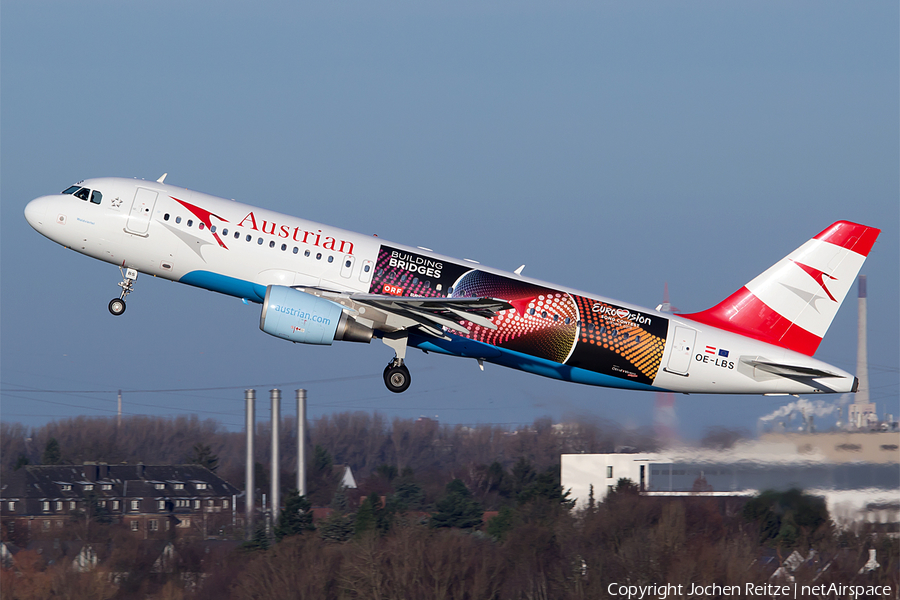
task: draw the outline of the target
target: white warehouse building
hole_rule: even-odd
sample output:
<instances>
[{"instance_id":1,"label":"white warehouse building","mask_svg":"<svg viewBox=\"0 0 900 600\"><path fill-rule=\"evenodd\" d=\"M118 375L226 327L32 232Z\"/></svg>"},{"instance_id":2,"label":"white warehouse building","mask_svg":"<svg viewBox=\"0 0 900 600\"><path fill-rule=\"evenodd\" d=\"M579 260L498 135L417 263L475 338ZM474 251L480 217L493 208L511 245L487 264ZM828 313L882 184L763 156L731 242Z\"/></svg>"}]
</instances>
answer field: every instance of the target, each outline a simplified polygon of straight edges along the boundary
<instances>
[{"instance_id":1,"label":"white warehouse building","mask_svg":"<svg viewBox=\"0 0 900 600\"><path fill-rule=\"evenodd\" d=\"M900 433L884 433L779 435L737 444L732 449L718 450L682 447L655 453L568 454L561 456L561 484L581 509L587 505L592 488L595 502L601 502L622 478L631 480L646 495L671 496L753 496L765 490L783 491L797 487L811 494L824 497L832 517L839 525L862 521L895 523L900 521L900 455L897 451Z\"/></svg>"}]
</instances>

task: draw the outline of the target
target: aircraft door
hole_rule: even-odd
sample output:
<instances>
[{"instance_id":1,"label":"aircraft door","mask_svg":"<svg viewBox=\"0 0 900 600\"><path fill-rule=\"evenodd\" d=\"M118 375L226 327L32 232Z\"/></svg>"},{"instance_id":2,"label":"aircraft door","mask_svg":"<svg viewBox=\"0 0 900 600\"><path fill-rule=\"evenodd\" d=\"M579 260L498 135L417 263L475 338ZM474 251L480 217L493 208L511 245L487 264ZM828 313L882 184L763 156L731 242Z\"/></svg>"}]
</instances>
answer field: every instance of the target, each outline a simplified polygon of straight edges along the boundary
<instances>
[{"instance_id":1,"label":"aircraft door","mask_svg":"<svg viewBox=\"0 0 900 600\"><path fill-rule=\"evenodd\" d=\"M686 327L676 326L673 338L673 344L665 371L686 376L690 365L696 337L696 330Z\"/></svg>"},{"instance_id":2,"label":"aircraft door","mask_svg":"<svg viewBox=\"0 0 900 600\"><path fill-rule=\"evenodd\" d=\"M131 207L125 230L135 234L147 236L150 220L158 195L156 191L143 188L137 188Z\"/></svg>"}]
</instances>

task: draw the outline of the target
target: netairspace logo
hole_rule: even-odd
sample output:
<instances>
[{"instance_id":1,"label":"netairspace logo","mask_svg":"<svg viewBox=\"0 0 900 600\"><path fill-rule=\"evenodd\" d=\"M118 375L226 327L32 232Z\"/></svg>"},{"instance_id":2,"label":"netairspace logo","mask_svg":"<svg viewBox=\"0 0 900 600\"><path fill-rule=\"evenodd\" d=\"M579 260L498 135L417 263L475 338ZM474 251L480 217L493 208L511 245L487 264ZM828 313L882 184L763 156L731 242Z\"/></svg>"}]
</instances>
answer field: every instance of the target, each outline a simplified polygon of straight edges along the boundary
<instances>
[{"instance_id":1,"label":"netairspace logo","mask_svg":"<svg viewBox=\"0 0 900 600\"><path fill-rule=\"evenodd\" d=\"M837 583L813 585L783 585L747 583L743 585L700 585L691 583L686 593L683 584L624 585L612 582L607 589L609 596L638 600L655 598L659 600L664 600L671 596L690 596L705 597L724 596L778 598L789 598L793 599L813 597L840 598L880 597L890 597L892 590L890 585L880 586L846 585Z\"/></svg>"}]
</instances>

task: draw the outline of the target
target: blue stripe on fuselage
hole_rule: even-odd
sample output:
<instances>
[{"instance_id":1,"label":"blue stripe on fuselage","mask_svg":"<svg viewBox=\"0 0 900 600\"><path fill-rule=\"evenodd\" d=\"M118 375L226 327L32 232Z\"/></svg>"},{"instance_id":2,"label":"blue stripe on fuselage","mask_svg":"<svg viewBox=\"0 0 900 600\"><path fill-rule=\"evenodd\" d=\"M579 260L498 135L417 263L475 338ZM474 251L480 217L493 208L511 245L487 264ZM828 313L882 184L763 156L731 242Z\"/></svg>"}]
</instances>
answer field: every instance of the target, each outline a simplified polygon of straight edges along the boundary
<instances>
[{"instance_id":1,"label":"blue stripe on fuselage","mask_svg":"<svg viewBox=\"0 0 900 600\"><path fill-rule=\"evenodd\" d=\"M260 303L265 300L266 287L255 283L207 271L192 271L180 278L179 282L184 283L205 289Z\"/></svg>"},{"instance_id":2,"label":"blue stripe on fuselage","mask_svg":"<svg viewBox=\"0 0 900 600\"><path fill-rule=\"evenodd\" d=\"M467 339L445 332L451 339L447 340L428 338L411 333L408 339L408 344L422 350L456 356L472 358L482 358L488 362L550 378L578 383L605 387L652 391L667 391L662 388L607 375L577 367L573 367L510 350Z\"/></svg>"}]
</instances>

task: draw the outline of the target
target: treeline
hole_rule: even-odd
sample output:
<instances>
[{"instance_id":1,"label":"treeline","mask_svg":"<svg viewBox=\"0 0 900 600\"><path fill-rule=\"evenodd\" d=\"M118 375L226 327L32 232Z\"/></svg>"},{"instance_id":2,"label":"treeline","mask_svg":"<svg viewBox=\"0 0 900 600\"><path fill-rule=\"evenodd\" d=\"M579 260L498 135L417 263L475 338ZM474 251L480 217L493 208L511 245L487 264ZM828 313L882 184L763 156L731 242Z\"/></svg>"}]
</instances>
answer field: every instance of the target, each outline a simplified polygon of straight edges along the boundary
<instances>
[{"instance_id":1,"label":"treeline","mask_svg":"<svg viewBox=\"0 0 900 600\"><path fill-rule=\"evenodd\" d=\"M665 598L723 598L736 594L690 593L693 585L739 586L772 584L890 586L891 596L898 588L898 539L868 530L836 531L821 501L796 492L763 494L747 503L736 499L645 497L626 479L604 501L575 512L565 493L523 462L519 466L524 479L507 469L500 476L509 479L501 514L483 524L478 503L460 479L449 482L428 515L408 508L397 497L410 495L402 485L416 482L408 470L396 477L384 501L374 493L356 510L337 510L331 517L312 523L305 498L290 495L273 536L258 535L253 542L223 552L198 539L178 538L165 566L160 565L161 544L150 545L112 527L97 530L93 542L101 557L96 569L78 573L65 561L26 550L16 555L16 567L0 570L0 587L5 597L27 600L51 597L106 599L147 598L188 599L193 598L354 600L363 598L482 599L599 599L628 594L617 586L669 586ZM878 566L870 568L869 550L876 552ZM663 598L658 592L644 597Z\"/></svg>"},{"instance_id":2,"label":"treeline","mask_svg":"<svg viewBox=\"0 0 900 600\"><path fill-rule=\"evenodd\" d=\"M307 471L314 505L329 503L336 484L324 473L334 465L348 465L359 483L369 482L370 491L380 491L378 468L402 472L407 469L414 471L432 502L447 482L458 477L473 487L481 486L485 468L495 462L507 470L522 458L539 470L558 465L561 452L612 452L624 446L651 452L658 447L652 435L643 431L626 431L606 421L583 421L555 427L549 418L538 419L530 426L512 428L489 425L443 425L431 419L389 419L378 413L344 412L311 421L308 426ZM196 461L198 451L216 459L216 473L239 488L244 488L245 440L244 432L232 432L213 419L201 420L194 416L174 418L135 416L123 418L120 427L115 418L80 417L64 419L30 430L19 424L0 422L0 478L21 464L42 464L49 443L59 447L52 460L69 465L88 461L115 463L176 464ZM296 480L296 421L290 417L283 419L281 429L281 477L286 493ZM266 489L271 451L271 423L257 423L255 453L258 489Z\"/></svg>"},{"instance_id":3,"label":"treeline","mask_svg":"<svg viewBox=\"0 0 900 600\"><path fill-rule=\"evenodd\" d=\"M679 585L681 592L647 594L655 598L723 597L735 594L691 594L692 585L738 586L743 593L747 584L788 584L888 586L892 593L898 589L898 539L861 531L835 531L822 501L797 492L764 494L746 503L734 499L646 497L630 482L621 479L615 491L604 501L575 512L559 486L528 485L498 515L481 528L467 524L458 508L462 497L448 503L447 498L466 495L459 483L449 483L435 513L428 519L411 518L409 513L397 513L381 527L370 527L342 541L332 539L321 527L287 536L267 549L251 551L239 569L211 582L209 589L236 599L289 598L354 599L358 598L585 599L615 597L609 586ZM866 569L869 550L875 550L880 565L873 569ZM447 527L444 518L455 513L459 519L455 527ZM786 560L795 550L798 560Z\"/></svg>"}]
</instances>

